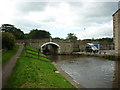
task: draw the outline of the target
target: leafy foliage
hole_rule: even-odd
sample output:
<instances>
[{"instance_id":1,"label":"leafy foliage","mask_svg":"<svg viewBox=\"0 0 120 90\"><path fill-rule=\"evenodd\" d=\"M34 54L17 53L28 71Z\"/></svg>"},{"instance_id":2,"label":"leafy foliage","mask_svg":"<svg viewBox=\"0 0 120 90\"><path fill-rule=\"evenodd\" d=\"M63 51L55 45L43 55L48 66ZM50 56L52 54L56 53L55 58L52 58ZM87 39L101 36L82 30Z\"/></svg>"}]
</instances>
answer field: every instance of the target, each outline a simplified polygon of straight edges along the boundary
<instances>
[{"instance_id":1,"label":"leafy foliage","mask_svg":"<svg viewBox=\"0 0 120 90\"><path fill-rule=\"evenodd\" d=\"M37 39L50 38L51 36L49 35L52 35L48 32L44 30L32 29L34 30L30 31L29 36L31 39Z\"/></svg>"},{"instance_id":2,"label":"leafy foliage","mask_svg":"<svg viewBox=\"0 0 120 90\"><path fill-rule=\"evenodd\" d=\"M24 39L29 39L29 34L24 34Z\"/></svg>"},{"instance_id":3,"label":"leafy foliage","mask_svg":"<svg viewBox=\"0 0 120 90\"><path fill-rule=\"evenodd\" d=\"M16 39L24 39L24 32L19 29L15 29L15 31L11 32L15 35Z\"/></svg>"},{"instance_id":4,"label":"leafy foliage","mask_svg":"<svg viewBox=\"0 0 120 90\"><path fill-rule=\"evenodd\" d=\"M56 37L53 39L60 39L62 38Z\"/></svg>"},{"instance_id":5,"label":"leafy foliage","mask_svg":"<svg viewBox=\"0 0 120 90\"><path fill-rule=\"evenodd\" d=\"M24 39L24 32L19 29L15 27L13 26L15 25L7 24L3 24L1 27L2 32L8 32L12 33L15 37L17 39Z\"/></svg>"},{"instance_id":6,"label":"leafy foliage","mask_svg":"<svg viewBox=\"0 0 120 90\"><path fill-rule=\"evenodd\" d=\"M66 35L68 35L66 39L73 40L77 40L77 38L75 34L73 33L69 33Z\"/></svg>"},{"instance_id":7,"label":"leafy foliage","mask_svg":"<svg viewBox=\"0 0 120 90\"><path fill-rule=\"evenodd\" d=\"M4 49L8 49L9 50L13 48L15 44L15 38L13 34L8 32L3 32L2 35L2 48Z\"/></svg>"},{"instance_id":8,"label":"leafy foliage","mask_svg":"<svg viewBox=\"0 0 120 90\"><path fill-rule=\"evenodd\" d=\"M2 32L12 32L13 30L14 27L15 29L14 25L8 24L2 24L1 28Z\"/></svg>"}]
</instances>

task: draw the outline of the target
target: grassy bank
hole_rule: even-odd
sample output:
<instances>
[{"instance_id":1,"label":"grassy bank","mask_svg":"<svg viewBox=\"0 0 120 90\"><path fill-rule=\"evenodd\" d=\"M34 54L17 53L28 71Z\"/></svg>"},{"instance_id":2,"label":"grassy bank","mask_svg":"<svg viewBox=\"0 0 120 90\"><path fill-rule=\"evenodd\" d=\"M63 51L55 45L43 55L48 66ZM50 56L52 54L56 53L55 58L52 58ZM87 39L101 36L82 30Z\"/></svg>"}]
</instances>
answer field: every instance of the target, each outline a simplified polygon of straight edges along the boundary
<instances>
[{"instance_id":1,"label":"grassy bank","mask_svg":"<svg viewBox=\"0 0 120 90\"><path fill-rule=\"evenodd\" d=\"M11 50L6 51L3 53L2 54L2 63L3 65L16 53L19 47L18 45L15 45L13 49Z\"/></svg>"},{"instance_id":2,"label":"grassy bank","mask_svg":"<svg viewBox=\"0 0 120 90\"><path fill-rule=\"evenodd\" d=\"M25 51L23 51L20 56L20 57L17 62L10 77L9 78L5 87L8 88L76 88L68 82L65 78L58 73L53 72L57 69L51 64L51 62L49 60L43 57L40 57L41 60L33 59L34 58L25 57L24 52ZM30 55L29 56L38 58L37 56L33 55L28 54ZM29 52L36 54L37 54L37 53L30 51ZM26 52L28 52L27 50Z\"/></svg>"}]
</instances>

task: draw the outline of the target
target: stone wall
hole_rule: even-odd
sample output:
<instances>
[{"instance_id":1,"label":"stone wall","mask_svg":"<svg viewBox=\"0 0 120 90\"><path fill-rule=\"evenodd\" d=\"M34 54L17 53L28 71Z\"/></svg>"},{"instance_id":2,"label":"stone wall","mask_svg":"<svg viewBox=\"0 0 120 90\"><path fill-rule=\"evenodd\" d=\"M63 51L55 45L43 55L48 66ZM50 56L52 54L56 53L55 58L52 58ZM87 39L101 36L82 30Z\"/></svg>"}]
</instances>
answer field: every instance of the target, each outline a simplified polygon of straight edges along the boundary
<instances>
[{"instance_id":1,"label":"stone wall","mask_svg":"<svg viewBox=\"0 0 120 90\"><path fill-rule=\"evenodd\" d=\"M120 8L118 11L113 14L113 30L114 40L116 53L117 56L120 56Z\"/></svg>"},{"instance_id":2,"label":"stone wall","mask_svg":"<svg viewBox=\"0 0 120 90\"><path fill-rule=\"evenodd\" d=\"M101 45L99 46L100 48L100 50L114 50L114 43L112 42L105 42L101 41L103 42L95 41L80 41L79 44L80 51L85 51L86 45L88 43L92 43Z\"/></svg>"},{"instance_id":3,"label":"stone wall","mask_svg":"<svg viewBox=\"0 0 120 90\"><path fill-rule=\"evenodd\" d=\"M52 42L54 42L58 44L59 46L60 44L60 53L63 54L69 53L73 52L73 42L72 42L69 40L63 40L57 39L53 39Z\"/></svg>"}]
</instances>

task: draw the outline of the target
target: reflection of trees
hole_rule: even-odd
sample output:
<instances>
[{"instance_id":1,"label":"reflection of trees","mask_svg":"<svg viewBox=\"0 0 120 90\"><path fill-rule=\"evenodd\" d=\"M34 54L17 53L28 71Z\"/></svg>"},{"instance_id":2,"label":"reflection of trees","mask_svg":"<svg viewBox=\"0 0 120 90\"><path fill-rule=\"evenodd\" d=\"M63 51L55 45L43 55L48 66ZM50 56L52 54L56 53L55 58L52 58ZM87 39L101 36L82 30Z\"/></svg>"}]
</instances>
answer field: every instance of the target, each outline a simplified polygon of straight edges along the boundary
<instances>
[{"instance_id":1,"label":"reflection of trees","mask_svg":"<svg viewBox=\"0 0 120 90\"><path fill-rule=\"evenodd\" d=\"M117 61L116 61L115 74L115 79L113 81L113 88L120 88L120 59L119 57Z\"/></svg>"}]
</instances>

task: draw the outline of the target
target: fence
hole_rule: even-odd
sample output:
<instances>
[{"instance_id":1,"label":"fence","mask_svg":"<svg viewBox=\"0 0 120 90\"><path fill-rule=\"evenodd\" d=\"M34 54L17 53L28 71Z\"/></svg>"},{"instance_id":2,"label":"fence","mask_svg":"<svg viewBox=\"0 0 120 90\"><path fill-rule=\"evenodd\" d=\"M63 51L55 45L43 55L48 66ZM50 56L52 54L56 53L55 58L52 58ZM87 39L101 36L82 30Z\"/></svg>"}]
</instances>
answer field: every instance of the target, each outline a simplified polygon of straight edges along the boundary
<instances>
[{"instance_id":1,"label":"fence","mask_svg":"<svg viewBox=\"0 0 120 90\"><path fill-rule=\"evenodd\" d=\"M48 59L45 55L40 52L40 50L36 51L38 50L34 50L25 48L24 51L26 57L33 58L39 60L44 60L42 59L41 58L41 57L45 59Z\"/></svg>"}]
</instances>

